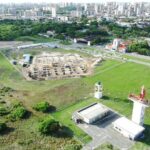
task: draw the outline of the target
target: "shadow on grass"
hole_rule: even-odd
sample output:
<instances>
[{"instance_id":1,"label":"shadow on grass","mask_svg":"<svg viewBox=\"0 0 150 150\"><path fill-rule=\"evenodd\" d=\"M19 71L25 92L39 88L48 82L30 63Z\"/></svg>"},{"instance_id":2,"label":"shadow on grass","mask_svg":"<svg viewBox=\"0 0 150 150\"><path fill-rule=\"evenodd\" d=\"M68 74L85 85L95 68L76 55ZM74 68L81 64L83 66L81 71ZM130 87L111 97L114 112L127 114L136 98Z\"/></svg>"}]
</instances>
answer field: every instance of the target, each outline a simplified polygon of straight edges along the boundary
<instances>
[{"instance_id":1,"label":"shadow on grass","mask_svg":"<svg viewBox=\"0 0 150 150\"><path fill-rule=\"evenodd\" d=\"M69 128L65 126L62 126L61 129L60 128L57 132L56 130L54 133L45 134L48 136L52 136L58 138L72 138L73 136L73 131Z\"/></svg>"},{"instance_id":2,"label":"shadow on grass","mask_svg":"<svg viewBox=\"0 0 150 150\"><path fill-rule=\"evenodd\" d=\"M144 134L144 138L142 139L137 140L147 145L150 145L150 125L146 124L144 124L145 129Z\"/></svg>"},{"instance_id":3,"label":"shadow on grass","mask_svg":"<svg viewBox=\"0 0 150 150\"><path fill-rule=\"evenodd\" d=\"M12 127L7 127L6 130L0 132L0 136L6 135L9 134L9 133L14 131L16 129Z\"/></svg>"},{"instance_id":4,"label":"shadow on grass","mask_svg":"<svg viewBox=\"0 0 150 150\"><path fill-rule=\"evenodd\" d=\"M105 95L101 98L104 100L110 100L110 97Z\"/></svg>"},{"instance_id":5,"label":"shadow on grass","mask_svg":"<svg viewBox=\"0 0 150 150\"><path fill-rule=\"evenodd\" d=\"M115 102L119 102L130 103L130 101L129 100L125 98L126 99L122 98L113 98L114 103Z\"/></svg>"},{"instance_id":6,"label":"shadow on grass","mask_svg":"<svg viewBox=\"0 0 150 150\"><path fill-rule=\"evenodd\" d=\"M52 113L56 111L56 107L52 105L51 104L46 112L47 113Z\"/></svg>"},{"instance_id":7,"label":"shadow on grass","mask_svg":"<svg viewBox=\"0 0 150 150\"><path fill-rule=\"evenodd\" d=\"M32 113L33 112L27 111L23 119L29 119L31 117Z\"/></svg>"},{"instance_id":8,"label":"shadow on grass","mask_svg":"<svg viewBox=\"0 0 150 150\"><path fill-rule=\"evenodd\" d=\"M101 98L104 100L110 100L114 102L119 102L130 103L130 101L129 100L125 98L126 99L122 98L116 97L111 97L109 96L105 95Z\"/></svg>"}]
</instances>

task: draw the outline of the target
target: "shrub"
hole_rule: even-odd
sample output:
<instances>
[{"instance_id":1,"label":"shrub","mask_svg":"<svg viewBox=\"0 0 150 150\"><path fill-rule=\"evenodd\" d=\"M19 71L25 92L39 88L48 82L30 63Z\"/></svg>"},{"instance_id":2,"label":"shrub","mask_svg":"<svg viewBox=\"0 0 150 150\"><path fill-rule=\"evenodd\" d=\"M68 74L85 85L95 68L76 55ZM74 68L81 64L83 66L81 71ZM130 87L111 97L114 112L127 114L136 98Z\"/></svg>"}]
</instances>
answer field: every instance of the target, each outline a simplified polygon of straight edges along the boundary
<instances>
[{"instance_id":1,"label":"shrub","mask_svg":"<svg viewBox=\"0 0 150 150\"><path fill-rule=\"evenodd\" d=\"M106 143L101 144L103 145L99 145L101 146L95 149L96 150L104 150L102 149L107 150L118 150L118 148L114 147L111 143L106 142Z\"/></svg>"},{"instance_id":2,"label":"shrub","mask_svg":"<svg viewBox=\"0 0 150 150\"><path fill-rule=\"evenodd\" d=\"M13 109L18 107L22 106L22 103L17 101L14 101L12 104Z\"/></svg>"},{"instance_id":3,"label":"shrub","mask_svg":"<svg viewBox=\"0 0 150 150\"><path fill-rule=\"evenodd\" d=\"M83 145L77 144L70 144L72 145L67 145L65 148L65 150L81 150L82 146Z\"/></svg>"},{"instance_id":4,"label":"shrub","mask_svg":"<svg viewBox=\"0 0 150 150\"><path fill-rule=\"evenodd\" d=\"M1 92L7 93L8 92L13 91L13 89L9 87L4 87L0 89Z\"/></svg>"},{"instance_id":5,"label":"shrub","mask_svg":"<svg viewBox=\"0 0 150 150\"><path fill-rule=\"evenodd\" d=\"M7 129L7 127L6 123L2 122L0 122L0 132L1 132Z\"/></svg>"},{"instance_id":6,"label":"shrub","mask_svg":"<svg viewBox=\"0 0 150 150\"><path fill-rule=\"evenodd\" d=\"M55 121L52 117L48 117L44 119L44 120L40 122L39 127L39 131L43 134L48 134L51 133L49 134L57 132L61 127L58 121Z\"/></svg>"},{"instance_id":7,"label":"shrub","mask_svg":"<svg viewBox=\"0 0 150 150\"><path fill-rule=\"evenodd\" d=\"M47 112L49 110L50 106L48 102L40 102L38 103L32 108L38 111L45 112Z\"/></svg>"},{"instance_id":8,"label":"shrub","mask_svg":"<svg viewBox=\"0 0 150 150\"><path fill-rule=\"evenodd\" d=\"M0 107L0 116L7 115L9 112L5 107Z\"/></svg>"},{"instance_id":9,"label":"shrub","mask_svg":"<svg viewBox=\"0 0 150 150\"><path fill-rule=\"evenodd\" d=\"M16 120L23 118L24 118L27 112L27 111L23 106L19 106L13 110L10 115L11 120L15 121Z\"/></svg>"}]
</instances>

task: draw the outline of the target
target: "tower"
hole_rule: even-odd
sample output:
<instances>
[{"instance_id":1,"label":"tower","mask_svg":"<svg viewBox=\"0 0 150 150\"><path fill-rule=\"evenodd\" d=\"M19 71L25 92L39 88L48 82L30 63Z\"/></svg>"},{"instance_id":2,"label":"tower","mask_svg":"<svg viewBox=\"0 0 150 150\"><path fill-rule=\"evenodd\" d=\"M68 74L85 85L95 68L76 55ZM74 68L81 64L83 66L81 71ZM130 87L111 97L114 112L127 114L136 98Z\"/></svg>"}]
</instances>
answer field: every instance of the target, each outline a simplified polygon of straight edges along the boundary
<instances>
[{"instance_id":1,"label":"tower","mask_svg":"<svg viewBox=\"0 0 150 150\"><path fill-rule=\"evenodd\" d=\"M119 39L114 39L113 42L112 48L113 50L117 50L120 44L121 40Z\"/></svg>"},{"instance_id":2,"label":"tower","mask_svg":"<svg viewBox=\"0 0 150 150\"><path fill-rule=\"evenodd\" d=\"M56 14L57 16L56 11L56 7L52 7L52 17L55 18L56 18Z\"/></svg>"},{"instance_id":3,"label":"tower","mask_svg":"<svg viewBox=\"0 0 150 150\"><path fill-rule=\"evenodd\" d=\"M145 86L142 86L140 95L139 96L133 95L135 94L130 94L128 98L130 100L134 102L133 106L132 117L132 121L140 125L143 125L144 121L145 108L149 107L149 103L148 100L145 100L146 91L144 87Z\"/></svg>"},{"instance_id":4,"label":"tower","mask_svg":"<svg viewBox=\"0 0 150 150\"><path fill-rule=\"evenodd\" d=\"M94 97L98 99L102 98L103 94L102 91L103 93L103 88L101 82L99 82L95 84L95 90Z\"/></svg>"}]
</instances>

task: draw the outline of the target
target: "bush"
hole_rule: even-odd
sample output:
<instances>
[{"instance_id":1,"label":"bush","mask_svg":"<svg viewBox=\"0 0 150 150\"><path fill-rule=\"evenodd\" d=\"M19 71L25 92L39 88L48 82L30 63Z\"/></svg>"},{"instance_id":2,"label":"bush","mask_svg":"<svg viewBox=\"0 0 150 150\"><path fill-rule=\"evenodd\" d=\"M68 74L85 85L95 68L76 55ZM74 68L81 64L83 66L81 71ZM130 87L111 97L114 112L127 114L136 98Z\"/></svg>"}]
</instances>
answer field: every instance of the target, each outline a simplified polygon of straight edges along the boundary
<instances>
[{"instance_id":1,"label":"bush","mask_svg":"<svg viewBox=\"0 0 150 150\"><path fill-rule=\"evenodd\" d=\"M2 122L0 122L0 132L1 132L7 129L7 127L6 123Z\"/></svg>"},{"instance_id":2,"label":"bush","mask_svg":"<svg viewBox=\"0 0 150 150\"><path fill-rule=\"evenodd\" d=\"M22 103L17 101L14 101L12 104L13 109L18 107L22 106Z\"/></svg>"},{"instance_id":3,"label":"bush","mask_svg":"<svg viewBox=\"0 0 150 150\"><path fill-rule=\"evenodd\" d=\"M110 143L106 142L107 143L104 143L94 150L119 150L119 149L115 147Z\"/></svg>"},{"instance_id":4,"label":"bush","mask_svg":"<svg viewBox=\"0 0 150 150\"><path fill-rule=\"evenodd\" d=\"M40 122L39 127L39 131L43 134L49 134L56 133L61 127L58 121L56 121L51 117L47 117L49 118L46 118L42 121Z\"/></svg>"},{"instance_id":5,"label":"bush","mask_svg":"<svg viewBox=\"0 0 150 150\"><path fill-rule=\"evenodd\" d=\"M50 106L48 102L40 102L38 103L32 108L38 111L45 112L47 112L49 110Z\"/></svg>"},{"instance_id":6,"label":"bush","mask_svg":"<svg viewBox=\"0 0 150 150\"><path fill-rule=\"evenodd\" d=\"M4 87L0 89L1 94L2 92L5 93L13 91L13 89L9 87Z\"/></svg>"},{"instance_id":7,"label":"bush","mask_svg":"<svg viewBox=\"0 0 150 150\"><path fill-rule=\"evenodd\" d=\"M24 118L27 112L27 111L23 106L19 106L13 110L10 115L11 120L15 121L16 120Z\"/></svg>"},{"instance_id":8,"label":"bush","mask_svg":"<svg viewBox=\"0 0 150 150\"><path fill-rule=\"evenodd\" d=\"M83 145L77 144L73 144L71 145L67 145L65 148L65 150L81 150L82 146Z\"/></svg>"},{"instance_id":9,"label":"bush","mask_svg":"<svg viewBox=\"0 0 150 150\"><path fill-rule=\"evenodd\" d=\"M5 107L0 107L0 116L7 115L9 112Z\"/></svg>"}]
</instances>

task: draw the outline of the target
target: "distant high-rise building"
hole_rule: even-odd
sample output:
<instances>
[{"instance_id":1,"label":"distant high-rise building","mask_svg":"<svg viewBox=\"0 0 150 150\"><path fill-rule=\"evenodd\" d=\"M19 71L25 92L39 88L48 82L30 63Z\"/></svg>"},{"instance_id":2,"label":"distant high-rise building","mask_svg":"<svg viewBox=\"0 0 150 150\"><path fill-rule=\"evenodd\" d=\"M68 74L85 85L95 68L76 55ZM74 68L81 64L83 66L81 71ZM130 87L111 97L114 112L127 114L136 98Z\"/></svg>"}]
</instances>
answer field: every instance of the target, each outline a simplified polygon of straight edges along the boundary
<instances>
[{"instance_id":1,"label":"distant high-rise building","mask_svg":"<svg viewBox=\"0 0 150 150\"><path fill-rule=\"evenodd\" d=\"M56 18L57 15L56 11L56 7L52 7L52 17L55 18Z\"/></svg>"}]
</instances>

